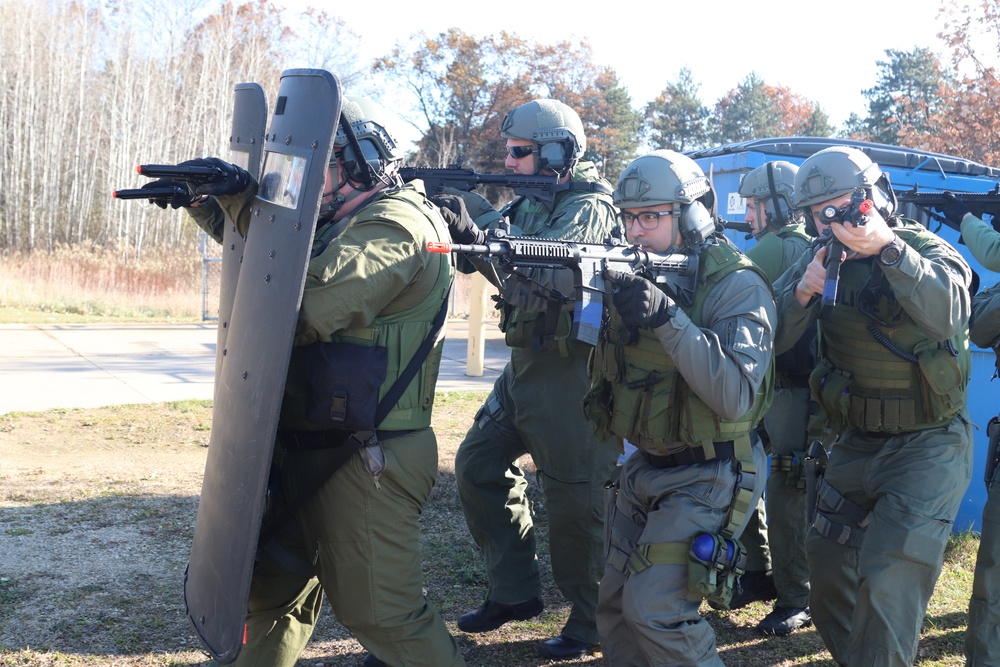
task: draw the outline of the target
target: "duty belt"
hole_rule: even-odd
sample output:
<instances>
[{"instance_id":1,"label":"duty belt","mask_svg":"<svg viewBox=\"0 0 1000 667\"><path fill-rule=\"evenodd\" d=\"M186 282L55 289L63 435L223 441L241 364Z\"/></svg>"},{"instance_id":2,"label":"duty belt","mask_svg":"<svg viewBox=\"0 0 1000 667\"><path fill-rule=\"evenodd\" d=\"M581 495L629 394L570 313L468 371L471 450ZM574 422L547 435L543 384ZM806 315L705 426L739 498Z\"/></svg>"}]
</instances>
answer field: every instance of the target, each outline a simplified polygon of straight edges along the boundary
<instances>
[{"instance_id":1,"label":"duty belt","mask_svg":"<svg viewBox=\"0 0 1000 667\"><path fill-rule=\"evenodd\" d=\"M307 431L279 428L277 434L277 443L286 450L314 450L336 448L343 446L354 432L349 430L339 430ZM378 441L383 441L413 432L413 430L379 430L375 432Z\"/></svg>"},{"instance_id":2,"label":"duty belt","mask_svg":"<svg viewBox=\"0 0 1000 667\"><path fill-rule=\"evenodd\" d=\"M690 447L669 455L647 454L652 466L659 469L698 464L734 458L734 441L713 442L715 457L706 457L704 447L698 446Z\"/></svg>"}]
</instances>

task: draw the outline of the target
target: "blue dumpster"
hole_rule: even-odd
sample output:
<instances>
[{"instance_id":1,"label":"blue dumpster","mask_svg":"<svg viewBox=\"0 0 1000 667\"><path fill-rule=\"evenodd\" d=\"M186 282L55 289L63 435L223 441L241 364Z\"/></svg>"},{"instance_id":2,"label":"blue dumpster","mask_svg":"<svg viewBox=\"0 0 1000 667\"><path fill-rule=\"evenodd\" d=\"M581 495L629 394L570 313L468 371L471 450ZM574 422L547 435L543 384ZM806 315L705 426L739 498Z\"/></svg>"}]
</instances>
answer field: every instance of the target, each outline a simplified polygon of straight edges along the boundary
<instances>
[{"instance_id":1,"label":"blue dumpster","mask_svg":"<svg viewBox=\"0 0 1000 667\"><path fill-rule=\"evenodd\" d=\"M743 221L746 210L745 202L737 192L741 175L772 160L784 160L798 164L817 151L834 145L848 145L862 150L887 173L894 190L898 193L917 187L921 192L939 192L945 190L968 192L986 192L995 188L1000 180L1000 169L952 156L882 144L825 138L770 138L732 144L688 153L713 180L718 199L718 213L727 220ZM968 409L975 426L975 456L972 480L955 523L955 531L981 529L981 517L987 494L983 479L987 448L986 425L1000 410L1000 393L996 384L990 385L995 370L994 353L972 345L972 372L968 396ZM996 284L1000 274L985 269L974 259L966 246L958 243L958 232L935 221L911 204L901 206L903 216L922 222L956 248L980 277L980 289ZM754 241L745 239L745 234L729 231L729 237L745 251Z\"/></svg>"}]
</instances>

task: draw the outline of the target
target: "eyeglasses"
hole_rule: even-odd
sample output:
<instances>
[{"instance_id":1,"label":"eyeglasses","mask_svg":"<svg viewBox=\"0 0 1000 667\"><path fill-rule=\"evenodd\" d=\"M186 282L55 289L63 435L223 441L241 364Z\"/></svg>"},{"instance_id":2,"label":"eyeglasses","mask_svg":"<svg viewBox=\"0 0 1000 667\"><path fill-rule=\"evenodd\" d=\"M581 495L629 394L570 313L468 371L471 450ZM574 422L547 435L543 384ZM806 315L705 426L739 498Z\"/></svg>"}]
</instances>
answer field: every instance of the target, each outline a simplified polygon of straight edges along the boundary
<instances>
[{"instance_id":1,"label":"eyeglasses","mask_svg":"<svg viewBox=\"0 0 1000 667\"><path fill-rule=\"evenodd\" d=\"M652 230L658 227L661 217L672 216L673 210L657 212L653 211L648 211L637 214L633 214L625 211L620 212L618 215L619 219L623 224L626 231L630 230L634 222L638 221L640 228L647 230Z\"/></svg>"},{"instance_id":2,"label":"eyeglasses","mask_svg":"<svg viewBox=\"0 0 1000 667\"><path fill-rule=\"evenodd\" d=\"M528 145L528 146L519 145L517 146L509 146L507 149L510 156L515 159L522 159L532 154L532 146Z\"/></svg>"}]
</instances>

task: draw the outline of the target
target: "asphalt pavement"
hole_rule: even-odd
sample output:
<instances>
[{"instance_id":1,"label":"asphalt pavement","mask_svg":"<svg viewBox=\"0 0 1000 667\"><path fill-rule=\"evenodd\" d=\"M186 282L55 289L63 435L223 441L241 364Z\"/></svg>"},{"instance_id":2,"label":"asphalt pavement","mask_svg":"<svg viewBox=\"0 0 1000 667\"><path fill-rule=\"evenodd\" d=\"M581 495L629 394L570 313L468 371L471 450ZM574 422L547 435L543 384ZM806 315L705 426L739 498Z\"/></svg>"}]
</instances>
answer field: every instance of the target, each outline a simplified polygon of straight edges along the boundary
<instances>
[{"instance_id":1,"label":"asphalt pavement","mask_svg":"<svg viewBox=\"0 0 1000 667\"><path fill-rule=\"evenodd\" d=\"M190 399L209 399L213 397L217 329L214 321L200 324L0 324L0 414L16 411L39 411L57 408L89 408L113 405L172 401ZM441 391L488 391L508 360L510 353L494 323L486 323L482 334L484 352L482 376L467 376L469 327L467 319L452 319L447 322L445 345L437 389Z\"/></svg>"}]
</instances>

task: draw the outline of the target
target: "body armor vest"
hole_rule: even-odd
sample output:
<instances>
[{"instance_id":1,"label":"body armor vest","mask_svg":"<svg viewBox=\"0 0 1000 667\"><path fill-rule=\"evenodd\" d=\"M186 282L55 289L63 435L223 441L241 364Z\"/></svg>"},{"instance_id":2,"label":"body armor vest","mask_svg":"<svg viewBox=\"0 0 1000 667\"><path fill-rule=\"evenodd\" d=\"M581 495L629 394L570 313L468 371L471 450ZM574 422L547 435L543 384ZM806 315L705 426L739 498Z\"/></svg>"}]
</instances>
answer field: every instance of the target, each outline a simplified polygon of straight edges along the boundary
<instances>
[{"instance_id":1,"label":"body armor vest","mask_svg":"<svg viewBox=\"0 0 1000 667\"><path fill-rule=\"evenodd\" d=\"M387 355L386 377L378 389L378 401L387 393L432 329L434 319L448 295L454 274L449 255L431 254L424 272L437 276L428 295L417 305L409 309L376 317L371 326L341 330L331 337L332 342L385 348ZM422 193L410 186L388 191L365 206L361 212L364 218L389 219L408 230L422 247L428 241L450 242L450 237L443 219ZM383 430L412 430L430 426L434 393L443 347L442 342L438 341L401 397L378 427ZM317 243L329 242L322 227L317 233ZM363 219L356 224L365 224Z\"/></svg>"},{"instance_id":2,"label":"body armor vest","mask_svg":"<svg viewBox=\"0 0 1000 667\"><path fill-rule=\"evenodd\" d=\"M878 264L872 259L846 261L841 268L840 291L835 308L820 321L821 347L819 364L810 377L810 386L814 396L830 417L835 430L854 428L867 432L896 433L929 428L946 424L965 406L970 360L967 330L946 341L938 342L930 339L911 319L896 299ZM923 229L904 226L894 228L899 238L917 252L938 241Z\"/></svg>"},{"instance_id":3,"label":"body armor vest","mask_svg":"<svg viewBox=\"0 0 1000 667\"><path fill-rule=\"evenodd\" d=\"M605 393L603 397L588 395L587 403L592 403L595 397L605 408L609 430L649 453L662 455L677 451L679 442L689 446L705 446L713 442L735 440L748 436L770 405L773 385L773 365L768 370L750 411L739 419L732 421L721 419L687 385L673 361L651 329L640 328L636 345L623 344L629 337L617 311L612 308L592 360L592 374L596 391ZM714 244L701 252L699 274L694 303L684 310L696 326L703 326L703 307L707 293L728 274L739 269L749 269L764 277L762 271L729 244Z\"/></svg>"}]
</instances>

